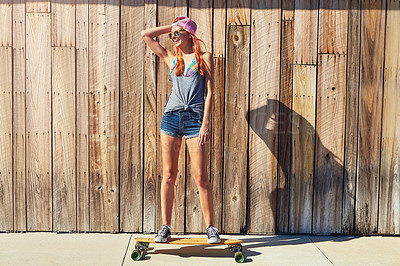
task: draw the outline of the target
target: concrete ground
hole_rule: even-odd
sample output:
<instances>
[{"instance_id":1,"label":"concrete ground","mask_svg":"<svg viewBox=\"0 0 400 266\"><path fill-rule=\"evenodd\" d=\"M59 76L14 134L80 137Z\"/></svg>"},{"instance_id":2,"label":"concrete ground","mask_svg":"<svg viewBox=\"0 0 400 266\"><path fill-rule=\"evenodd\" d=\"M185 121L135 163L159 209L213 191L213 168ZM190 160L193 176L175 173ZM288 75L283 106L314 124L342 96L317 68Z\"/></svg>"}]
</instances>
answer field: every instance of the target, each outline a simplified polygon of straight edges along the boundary
<instances>
[{"instance_id":1,"label":"concrete ground","mask_svg":"<svg viewBox=\"0 0 400 266\"><path fill-rule=\"evenodd\" d=\"M131 259L130 255L135 245L134 237L145 236L137 234L67 234L45 233L0 233L0 265L114 265L237 265L233 258L233 254L224 246L187 246L156 244L151 244L146 254L142 260L136 262ZM400 237L370 236L321 236L299 235L273 235L269 236L247 235L231 236L223 235L224 238L242 239L244 251L247 258L244 263L250 265L400 265ZM203 237L198 235L192 235L192 237Z\"/></svg>"}]
</instances>

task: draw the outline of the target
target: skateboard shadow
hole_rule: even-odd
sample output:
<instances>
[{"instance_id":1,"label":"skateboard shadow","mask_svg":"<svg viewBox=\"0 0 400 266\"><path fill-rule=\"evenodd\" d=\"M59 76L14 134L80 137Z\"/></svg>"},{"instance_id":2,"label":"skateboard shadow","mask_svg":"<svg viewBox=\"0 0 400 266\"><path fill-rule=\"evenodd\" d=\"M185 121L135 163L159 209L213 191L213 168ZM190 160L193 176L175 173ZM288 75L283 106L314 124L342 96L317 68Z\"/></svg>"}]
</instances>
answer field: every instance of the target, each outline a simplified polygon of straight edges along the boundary
<instances>
[{"instance_id":1,"label":"skateboard shadow","mask_svg":"<svg viewBox=\"0 0 400 266\"><path fill-rule=\"evenodd\" d=\"M185 258L193 257L220 258L232 258L234 261L233 254L228 248L218 248L215 246L182 246L184 247L170 248L168 249L157 247L157 249L152 249L152 252L149 252L150 248L147 250L145 255L142 259L150 259L147 257L156 254L161 254L168 255L177 256ZM252 259L248 257L251 257L261 255L261 253L256 251L248 250L243 246L243 252L246 257L244 263L248 262L252 262Z\"/></svg>"}]
</instances>

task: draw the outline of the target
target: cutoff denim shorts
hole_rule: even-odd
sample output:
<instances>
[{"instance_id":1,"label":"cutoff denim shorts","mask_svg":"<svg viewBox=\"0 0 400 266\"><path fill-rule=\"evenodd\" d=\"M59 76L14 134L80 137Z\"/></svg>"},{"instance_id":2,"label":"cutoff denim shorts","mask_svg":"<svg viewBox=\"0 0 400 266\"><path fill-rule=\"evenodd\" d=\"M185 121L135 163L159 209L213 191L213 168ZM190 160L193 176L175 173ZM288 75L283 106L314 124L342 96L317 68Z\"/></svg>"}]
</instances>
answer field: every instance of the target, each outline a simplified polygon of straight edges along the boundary
<instances>
[{"instance_id":1,"label":"cutoff denim shorts","mask_svg":"<svg viewBox=\"0 0 400 266\"><path fill-rule=\"evenodd\" d=\"M199 134L203 119L203 115L195 112L191 110L179 110L175 111L170 111L163 114L161 124L160 131L165 134L175 137L180 138L183 136L187 139L199 136Z\"/></svg>"}]
</instances>

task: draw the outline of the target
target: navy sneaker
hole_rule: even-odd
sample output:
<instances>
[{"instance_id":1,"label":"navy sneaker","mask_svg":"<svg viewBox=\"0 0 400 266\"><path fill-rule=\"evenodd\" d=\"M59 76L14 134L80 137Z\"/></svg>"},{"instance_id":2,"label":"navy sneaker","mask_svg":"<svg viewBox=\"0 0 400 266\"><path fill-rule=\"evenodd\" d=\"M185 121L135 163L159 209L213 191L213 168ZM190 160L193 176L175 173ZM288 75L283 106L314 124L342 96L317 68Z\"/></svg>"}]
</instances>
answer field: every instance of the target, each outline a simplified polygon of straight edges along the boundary
<instances>
[{"instance_id":1,"label":"navy sneaker","mask_svg":"<svg viewBox=\"0 0 400 266\"><path fill-rule=\"evenodd\" d=\"M164 243L168 241L168 240L171 236L171 227L167 225L163 225L159 232L158 233L154 238L155 243L156 242L160 242Z\"/></svg>"},{"instance_id":2,"label":"navy sneaker","mask_svg":"<svg viewBox=\"0 0 400 266\"><path fill-rule=\"evenodd\" d=\"M211 225L207 228L207 233L208 243L212 244L216 244L221 242L220 235L219 237L218 229L217 229Z\"/></svg>"}]
</instances>

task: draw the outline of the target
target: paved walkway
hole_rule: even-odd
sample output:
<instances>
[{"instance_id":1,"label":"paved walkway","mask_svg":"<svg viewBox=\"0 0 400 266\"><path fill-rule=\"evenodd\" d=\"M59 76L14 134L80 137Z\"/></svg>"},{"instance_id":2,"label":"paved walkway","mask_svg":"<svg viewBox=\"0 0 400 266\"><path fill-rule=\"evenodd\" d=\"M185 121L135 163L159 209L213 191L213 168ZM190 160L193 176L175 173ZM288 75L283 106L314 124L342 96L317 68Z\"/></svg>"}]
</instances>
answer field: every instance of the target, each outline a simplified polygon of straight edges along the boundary
<instances>
[{"instance_id":1,"label":"paved walkway","mask_svg":"<svg viewBox=\"0 0 400 266\"><path fill-rule=\"evenodd\" d=\"M0 233L0 265L118 265L208 265L237 265L233 258L233 254L223 246L183 246L175 245L151 244L146 256L140 261L135 262L129 258L135 244L134 237L143 236L138 234L67 234L45 233ZM228 236L224 235L225 238L237 238L243 240L244 252L247 258L244 265L396 265L400 265L400 237L366 236L337 236L282 235L260 236L252 235ZM198 234L191 237L200 237Z\"/></svg>"}]
</instances>

